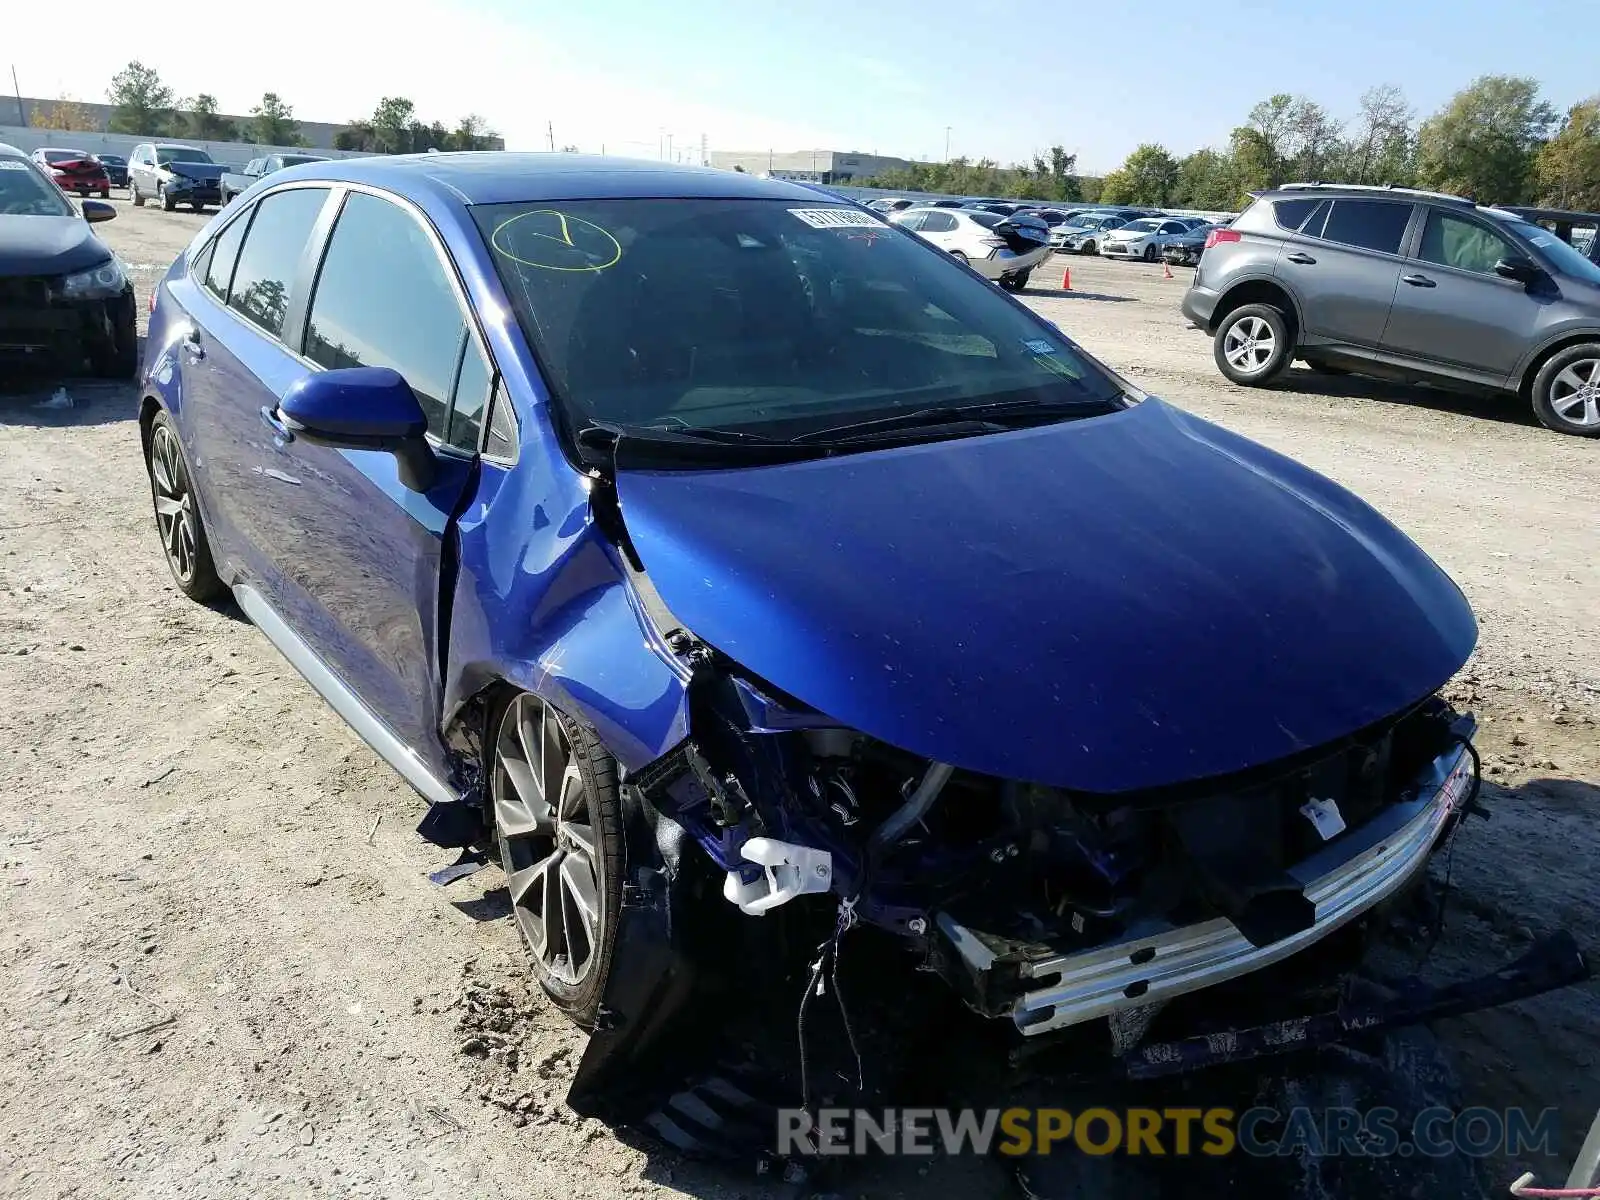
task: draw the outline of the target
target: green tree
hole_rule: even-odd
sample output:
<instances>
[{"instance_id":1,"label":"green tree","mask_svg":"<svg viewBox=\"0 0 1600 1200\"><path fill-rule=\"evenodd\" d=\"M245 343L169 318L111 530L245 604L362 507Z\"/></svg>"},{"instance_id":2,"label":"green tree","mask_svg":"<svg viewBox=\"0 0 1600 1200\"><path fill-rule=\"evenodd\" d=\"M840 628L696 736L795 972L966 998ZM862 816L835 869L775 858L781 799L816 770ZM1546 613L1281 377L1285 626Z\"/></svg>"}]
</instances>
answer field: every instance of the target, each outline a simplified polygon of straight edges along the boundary
<instances>
[{"instance_id":1,"label":"green tree","mask_svg":"<svg viewBox=\"0 0 1600 1200\"><path fill-rule=\"evenodd\" d=\"M1142 144L1131 153L1117 173L1124 177L1130 200L1121 202L1162 207L1168 203L1178 180L1178 164L1164 147L1158 144Z\"/></svg>"},{"instance_id":2,"label":"green tree","mask_svg":"<svg viewBox=\"0 0 1600 1200\"><path fill-rule=\"evenodd\" d=\"M1172 197L1173 204L1204 210L1232 210L1238 203L1238 191L1236 186L1233 164L1229 157L1213 149L1203 148L1184 157L1178 164L1177 180Z\"/></svg>"},{"instance_id":3,"label":"green tree","mask_svg":"<svg viewBox=\"0 0 1600 1200\"><path fill-rule=\"evenodd\" d=\"M201 92L186 103L183 121L186 136L200 140L232 141L238 139L238 131L234 122L220 115L215 97Z\"/></svg>"},{"instance_id":4,"label":"green tree","mask_svg":"<svg viewBox=\"0 0 1600 1200\"><path fill-rule=\"evenodd\" d=\"M1134 192L1132 182L1125 170L1119 168L1108 173L1100 182L1098 203L1109 206L1128 205L1134 203Z\"/></svg>"},{"instance_id":5,"label":"green tree","mask_svg":"<svg viewBox=\"0 0 1600 1200\"><path fill-rule=\"evenodd\" d=\"M299 131L299 123L294 119L292 107L281 99L277 92L264 92L260 103L251 109L250 135L252 140L260 144L282 146L299 146L305 143Z\"/></svg>"},{"instance_id":6,"label":"green tree","mask_svg":"<svg viewBox=\"0 0 1600 1200\"><path fill-rule=\"evenodd\" d=\"M370 122L363 120L355 120L336 132L334 138L335 149L351 151L373 151L376 147L376 139L375 132Z\"/></svg>"},{"instance_id":7,"label":"green tree","mask_svg":"<svg viewBox=\"0 0 1600 1200\"><path fill-rule=\"evenodd\" d=\"M114 75L106 96L115 109L108 122L108 131L147 136L161 136L167 134L172 125L174 97L173 90L162 83L156 71L135 60Z\"/></svg>"},{"instance_id":8,"label":"green tree","mask_svg":"<svg viewBox=\"0 0 1600 1200\"><path fill-rule=\"evenodd\" d=\"M411 152L414 148L414 136L413 127L416 123L414 102L402 97L384 97L379 103L369 121L373 137L373 149L378 152L391 154Z\"/></svg>"},{"instance_id":9,"label":"green tree","mask_svg":"<svg viewBox=\"0 0 1600 1200\"><path fill-rule=\"evenodd\" d=\"M495 135L484 118L476 114L469 114L460 119L450 136L451 148L459 150L481 150L491 148Z\"/></svg>"},{"instance_id":10,"label":"green tree","mask_svg":"<svg viewBox=\"0 0 1600 1200\"><path fill-rule=\"evenodd\" d=\"M1400 88L1394 85L1380 85L1363 93L1354 132L1345 143L1340 163L1340 181L1348 183L1409 185L1415 181L1415 136L1412 126L1414 113Z\"/></svg>"},{"instance_id":11,"label":"green tree","mask_svg":"<svg viewBox=\"0 0 1600 1200\"><path fill-rule=\"evenodd\" d=\"M33 128L65 131L92 131L95 126L94 119L83 105L63 97L51 103L47 110L36 103L31 110L29 122Z\"/></svg>"},{"instance_id":12,"label":"green tree","mask_svg":"<svg viewBox=\"0 0 1600 1200\"><path fill-rule=\"evenodd\" d=\"M1483 76L1455 95L1444 108L1424 122L1418 132L1418 178L1425 186L1470 196L1482 203L1515 203L1526 197L1534 172L1535 157L1556 114L1539 96L1539 82L1529 77Z\"/></svg>"},{"instance_id":13,"label":"green tree","mask_svg":"<svg viewBox=\"0 0 1600 1200\"><path fill-rule=\"evenodd\" d=\"M1548 206L1589 211L1600 210L1600 94L1571 107L1560 131L1538 151L1536 166L1539 201Z\"/></svg>"}]
</instances>

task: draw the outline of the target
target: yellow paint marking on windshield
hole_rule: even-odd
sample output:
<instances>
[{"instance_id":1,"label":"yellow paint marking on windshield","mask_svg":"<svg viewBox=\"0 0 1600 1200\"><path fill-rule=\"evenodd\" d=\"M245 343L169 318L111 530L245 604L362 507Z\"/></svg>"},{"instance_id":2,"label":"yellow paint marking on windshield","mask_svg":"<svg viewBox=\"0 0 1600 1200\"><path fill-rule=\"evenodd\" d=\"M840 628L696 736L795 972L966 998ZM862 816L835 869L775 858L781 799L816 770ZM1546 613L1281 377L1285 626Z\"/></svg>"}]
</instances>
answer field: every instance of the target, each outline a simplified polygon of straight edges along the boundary
<instances>
[{"instance_id":1,"label":"yellow paint marking on windshield","mask_svg":"<svg viewBox=\"0 0 1600 1200\"><path fill-rule=\"evenodd\" d=\"M599 272L619 263L623 253L621 243L608 230L588 220L551 209L525 211L509 218L495 228L490 238L491 246L496 252L521 265L547 270L575 272ZM511 249L509 229L530 218L544 218L548 231L537 228L538 222L517 232L525 241L515 249Z\"/></svg>"}]
</instances>

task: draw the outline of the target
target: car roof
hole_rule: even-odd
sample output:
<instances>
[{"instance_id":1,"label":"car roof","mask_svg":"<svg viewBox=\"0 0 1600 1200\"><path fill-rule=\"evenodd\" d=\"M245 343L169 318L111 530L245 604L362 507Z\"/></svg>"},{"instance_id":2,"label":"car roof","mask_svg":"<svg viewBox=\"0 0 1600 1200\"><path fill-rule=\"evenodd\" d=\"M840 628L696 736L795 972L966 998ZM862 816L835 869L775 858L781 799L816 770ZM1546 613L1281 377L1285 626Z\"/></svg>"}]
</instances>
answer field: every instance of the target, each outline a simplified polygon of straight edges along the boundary
<instances>
[{"instance_id":1,"label":"car roof","mask_svg":"<svg viewBox=\"0 0 1600 1200\"><path fill-rule=\"evenodd\" d=\"M739 172L642 160L568 153L481 151L346 158L285 168L284 181L311 179L364 184L408 195L423 193L471 205L526 201L631 198L740 198L784 200L810 204L847 202L831 193Z\"/></svg>"}]
</instances>

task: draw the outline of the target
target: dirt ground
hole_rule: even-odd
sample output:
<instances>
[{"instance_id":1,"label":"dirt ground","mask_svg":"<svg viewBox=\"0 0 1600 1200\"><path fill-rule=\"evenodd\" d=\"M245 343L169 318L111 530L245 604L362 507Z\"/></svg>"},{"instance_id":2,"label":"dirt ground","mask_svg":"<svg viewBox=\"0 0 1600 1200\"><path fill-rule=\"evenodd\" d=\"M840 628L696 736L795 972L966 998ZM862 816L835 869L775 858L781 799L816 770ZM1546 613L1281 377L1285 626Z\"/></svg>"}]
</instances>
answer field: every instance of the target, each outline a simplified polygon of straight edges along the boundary
<instances>
[{"instance_id":1,"label":"dirt ground","mask_svg":"<svg viewBox=\"0 0 1600 1200\"><path fill-rule=\"evenodd\" d=\"M422 803L345 728L243 618L189 604L172 587L154 535L130 387L69 381L72 409L39 408L52 384L0 391L0 1024L0 1194L19 1197L474 1196L780 1196L782 1186L681 1162L575 1117L560 1104L582 1042L528 990L494 869L442 890L423 877L446 858L413 835ZM1480 715L1492 821L1468 823L1453 856L1450 920L1428 967L1439 978L1482 972L1561 924L1593 946L1600 795L1600 444L1544 432L1517 405L1296 372L1280 389L1253 392L1228 386L1176 308L1188 273L1135 264L1056 259L1036 273L1028 302L1143 387L1299 458L1363 495L1403 527L1460 582L1482 622L1480 650L1448 692ZM1560 1106L1564 1155L1570 1158L1600 1101L1600 1031L1594 987L1570 990L1438 1027L1470 1104ZM103 236L133 268L141 298L205 218L120 207ZM988 1163L876 1166L849 1194L916 1197L1008 1195L1005 1177Z\"/></svg>"}]
</instances>

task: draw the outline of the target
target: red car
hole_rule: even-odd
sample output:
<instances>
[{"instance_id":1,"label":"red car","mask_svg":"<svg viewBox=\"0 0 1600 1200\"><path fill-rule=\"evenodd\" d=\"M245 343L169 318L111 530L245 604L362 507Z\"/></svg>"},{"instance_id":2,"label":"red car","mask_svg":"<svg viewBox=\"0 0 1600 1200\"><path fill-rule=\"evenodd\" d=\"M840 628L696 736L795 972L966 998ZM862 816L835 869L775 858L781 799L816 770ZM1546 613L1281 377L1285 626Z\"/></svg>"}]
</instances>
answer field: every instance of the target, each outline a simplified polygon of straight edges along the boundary
<instances>
[{"instance_id":1,"label":"red car","mask_svg":"<svg viewBox=\"0 0 1600 1200\"><path fill-rule=\"evenodd\" d=\"M102 198L109 198L111 183L105 166L93 155L85 151L69 149L40 148L30 156L53 180L65 192L74 192L80 196L96 193Z\"/></svg>"}]
</instances>

